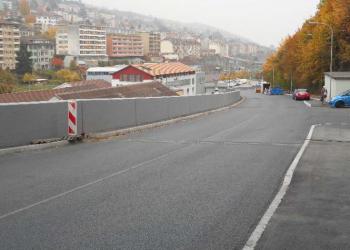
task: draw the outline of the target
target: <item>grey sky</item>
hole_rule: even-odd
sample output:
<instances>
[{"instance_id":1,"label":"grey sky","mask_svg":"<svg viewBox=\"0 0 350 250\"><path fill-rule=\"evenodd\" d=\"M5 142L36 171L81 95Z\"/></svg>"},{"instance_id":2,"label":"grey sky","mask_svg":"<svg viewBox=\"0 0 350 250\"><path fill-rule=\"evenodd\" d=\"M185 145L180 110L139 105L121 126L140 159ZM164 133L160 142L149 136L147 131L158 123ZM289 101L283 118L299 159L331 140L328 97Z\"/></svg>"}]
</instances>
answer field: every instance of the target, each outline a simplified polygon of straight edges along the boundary
<instances>
[{"instance_id":1,"label":"grey sky","mask_svg":"<svg viewBox=\"0 0 350 250\"><path fill-rule=\"evenodd\" d=\"M82 0L86 3L102 6L107 6L121 10L125 10L168 19L187 22L199 22L223 29L250 39L263 45L273 45L277 46L284 37L295 32L300 27L304 20L313 15L316 11L319 0L159 0L155 1L145 0Z\"/></svg>"}]
</instances>

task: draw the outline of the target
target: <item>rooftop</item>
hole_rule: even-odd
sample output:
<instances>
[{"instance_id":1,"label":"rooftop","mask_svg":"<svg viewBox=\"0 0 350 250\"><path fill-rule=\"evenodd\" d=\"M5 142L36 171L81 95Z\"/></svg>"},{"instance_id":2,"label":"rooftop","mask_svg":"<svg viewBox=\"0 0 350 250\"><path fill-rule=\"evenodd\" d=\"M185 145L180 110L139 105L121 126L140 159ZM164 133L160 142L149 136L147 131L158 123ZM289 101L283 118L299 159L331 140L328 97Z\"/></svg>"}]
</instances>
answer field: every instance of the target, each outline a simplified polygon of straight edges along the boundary
<instances>
[{"instance_id":1,"label":"rooftop","mask_svg":"<svg viewBox=\"0 0 350 250\"><path fill-rule=\"evenodd\" d=\"M70 82L71 86L63 87L49 90L33 91L22 92L18 93L14 93L0 94L0 103L9 103L30 102L49 101L58 94L70 92L88 90L106 88L110 87L110 85L107 81L99 80L97 81L83 81L79 82L71 83ZM108 84L103 85L102 81Z\"/></svg>"},{"instance_id":2,"label":"rooftop","mask_svg":"<svg viewBox=\"0 0 350 250\"><path fill-rule=\"evenodd\" d=\"M96 89L101 88L107 88L111 87L111 83L108 82L104 80L98 79L100 80L86 80L82 81L70 82L64 83L55 88L56 89L73 87L88 86L95 86Z\"/></svg>"},{"instance_id":3,"label":"rooftop","mask_svg":"<svg viewBox=\"0 0 350 250\"><path fill-rule=\"evenodd\" d=\"M332 77L334 79L350 79L350 72L325 72L325 75Z\"/></svg>"},{"instance_id":4,"label":"rooftop","mask_svg":"<svg viewBox=\"0 0 350 250\"><path fill-rule=\"evenodd\" d=\"M168 63L148 63L135 65L131 65L145 72L154 76L158 76L175 74L188 73L195 73L195 70L191 67L182 63L176 62L172 62Z\"/></svg>"},{"instance_id":5,"label":"rooftop","mask_svg":"<svg viewBox=\"0 0 350 250\"><path fill-rule=\"evenodd\" d=\"M115 65L117 66L109 67L92 67L87 70L87 72L103 72L114 73L119 71L127 67L127 65Z\"/></svg>"},{"instance_id":6,"label":"rooftop","mask_svg":"<svg viewBox=\"0 0 350 250\"><path fill-rule=\"evenodd\" d=\"M79 99L85 99L108 98L122 98L145 97L149 97L172 96L177 96L176 92L169 89L169 88L158 82L153 82L149 83L143 83L124 86L102 89L88 90L69 93L61 93L56 95L57 98L62 100Z\"/></svg>"}]
</instances>

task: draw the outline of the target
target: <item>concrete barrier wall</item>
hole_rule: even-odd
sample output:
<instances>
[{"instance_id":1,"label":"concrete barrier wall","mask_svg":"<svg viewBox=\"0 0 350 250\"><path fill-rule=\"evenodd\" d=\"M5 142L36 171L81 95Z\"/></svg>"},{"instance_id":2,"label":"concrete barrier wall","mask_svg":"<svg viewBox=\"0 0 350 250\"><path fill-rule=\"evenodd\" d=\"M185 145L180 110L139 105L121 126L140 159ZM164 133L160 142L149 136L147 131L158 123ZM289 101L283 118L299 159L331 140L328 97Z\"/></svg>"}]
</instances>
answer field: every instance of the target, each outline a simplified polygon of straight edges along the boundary
<instances>
[{"instance_id":1,"label":"concrete barrier wall","mask_svg":"<svg viewBox=\"0 0 350 250\"><path fill-rule=\"evenodd\" d=\"M152 123L215 109L230 105L240 100L240 91L223 94L173 97L116 99L108 99L78 100L78 131L85 134L103 132L141 125ZM33 103L11 104L0 104L0 148L24 145L30 144L32 140L42 139L61 138L67 136L67 102L63 101L61 102L49 102Z\"/></svg>"},{"instance_id":2,"label":"concrete barrier wall","mask_svg":"<svg viewBox=\"0 0 350 250\"><path fill-rule=\"evenodd\" d=\"M67 132L67 102L57 102L51 103L43 102L45 103L8 104L10 105L0 104L0 148L2 148L30 144L32 140L38 139L59 138L66 136Z\"/></svg>"},{"instance_id":3,"label":"concrete barrier wall","mask_svg":"<svg viewBox=\"0 0 350 250\"><path fill-rule=\"evenodd\" d=\"M81 133L92 133L98 131L105 131L112 130L116 128L121 128L135 126L136 122L135 107L135 99L118 99L104 100L86 100L78 101L79 112L78 115L78 130Z\"/></svg>"},{"instance_id":4,"label":"concrete barrier wall","mask_svg":"<svg viewBox=\"0 0 350 250\"><path fill-rule=\"evenodd\" d=\"M134 125L141 125L159 121L168 120L169 119L168 108L168 98L161 97L163 98L141 98L135 99L136 105L136 124Z\"/></svg>"},{"instance_id":5,"label":"concrete barrier wall","mask_svg":"<svg viewBox=\"0 0 350 250\"><path fill-rule=\"evenodd\" d=\"M82 100L78 101L78 105L82 110L83 124L78 127L83 129L78 131L86 134L104 132L156 122L188 115L224 107L234 103L240 100L240 91L222 94L190 96L172 97L142 98L122 99L100 100Z\"/></svg>"}]
</instances>

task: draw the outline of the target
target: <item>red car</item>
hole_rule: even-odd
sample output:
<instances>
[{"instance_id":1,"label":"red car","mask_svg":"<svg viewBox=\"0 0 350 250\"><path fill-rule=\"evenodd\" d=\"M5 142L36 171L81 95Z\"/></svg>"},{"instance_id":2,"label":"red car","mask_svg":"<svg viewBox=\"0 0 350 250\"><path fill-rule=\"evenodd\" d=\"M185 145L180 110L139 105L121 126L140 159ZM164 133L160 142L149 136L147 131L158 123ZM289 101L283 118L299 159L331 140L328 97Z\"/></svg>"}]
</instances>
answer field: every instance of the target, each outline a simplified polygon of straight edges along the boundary
<instances>
[{"instance_id":1,"label":"red car","mask_svg":"<svg viewBox=\"0 0 350 250\"><path fill-rule=\"evenodd\" d=\"M295 89L293 93L293 99L296 100L310 100L310 94L307 89Z\"/></svg>"}]
</instances>

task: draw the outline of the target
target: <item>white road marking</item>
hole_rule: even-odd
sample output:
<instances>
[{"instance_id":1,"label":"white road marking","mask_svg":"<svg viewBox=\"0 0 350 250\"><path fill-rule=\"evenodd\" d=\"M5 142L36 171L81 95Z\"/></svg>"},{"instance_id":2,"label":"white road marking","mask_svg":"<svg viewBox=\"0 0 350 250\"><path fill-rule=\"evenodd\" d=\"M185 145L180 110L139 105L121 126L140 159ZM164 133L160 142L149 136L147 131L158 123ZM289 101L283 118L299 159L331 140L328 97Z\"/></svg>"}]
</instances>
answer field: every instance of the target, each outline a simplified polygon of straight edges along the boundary
<instances>
[{"instance_id":1,"label":"white road marking","mask_svg":"<svg viewBox=\"0 0 350 250\"><path fill-rule=\"evenodd\" d=\"M19 213L37 206L54 200L62 197L72 193L88 187L107 180L130 171L141 167L167 157L167 156L171 155L175 152L180 150L184 148L180 148L178 149L177 149L152 159L135 165L127 169L116 172L109 175L83 185L77 187L62 193L52 196L48 198L32 204L19 209L13 211L2 215L0 216L0 220L4 219L8 217Z\"/></svg>"},{"instance_id":2,"label":"white road marking","mask_svg":"<svg viewBox=\"0 0 350 250\"><path fill-rule=\"evenodd\" d=\"M279 191L258 224L243 248L243 250L254 250L257 244L268 224L273 215L280 204L288 189L290 184L293 177L294 172L303 154L311 141L314 130L318 125L312 125L310 129L309 133L304 142L304 143L288 169L281 187Z\"/></svg>"},{"instance_id":3,"label":"white road marking","mask_svg":"<svg viewBox=\"0 0 350 250\"><path fill-rule=\"evenodd\" d=\"M304 104L310 108L313 106L309 103L310 102L305 101L304 100Z\"/></svg>"},{"instance_id":4,"label":"white road marking","mask_svg":"<svg viewBox=\"0 0 350 250\"><path fill-rule=\"evenodd\" d=\"M37 206L54 200L70 194L72 193L88 187L104 181L125 173L156 161L167 157L167 156L171 155L175 152L182 150L185 148L192 146L194 144L188 144L183 147L176 149L164 154L152 159L135 165L127 169L116 172L109 175L83 185L77 187L62 193L52 196L48 198L32 204L13 211L2 215L0 215L0 220L4 219L8 217L19 213L30 209ZM212 137L216 135L219 135L232 129L234 127L230 127L229 129L221 131L204 138L202 139L207 139ZM252 119L252 118L247 119L249 120L244 120L244 121L238 124L238 125L248 121Z\"/></svg>"}]
</instances>

